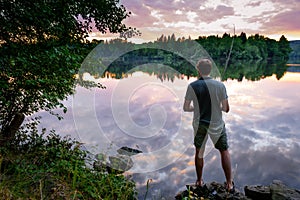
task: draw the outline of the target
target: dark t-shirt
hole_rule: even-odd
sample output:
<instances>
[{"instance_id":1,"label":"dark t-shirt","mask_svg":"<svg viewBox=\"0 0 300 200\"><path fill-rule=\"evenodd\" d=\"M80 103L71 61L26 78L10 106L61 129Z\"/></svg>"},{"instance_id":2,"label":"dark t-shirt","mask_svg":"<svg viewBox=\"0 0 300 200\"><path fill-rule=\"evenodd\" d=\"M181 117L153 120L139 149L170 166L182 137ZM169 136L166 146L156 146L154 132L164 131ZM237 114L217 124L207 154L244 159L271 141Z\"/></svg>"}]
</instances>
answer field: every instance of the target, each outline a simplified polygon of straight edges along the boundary
<instances>
[{"instance_id":1,"label":"dark t-shirt","mask_svg":"<svg viewBox=\"0 0 300 200\"><path fill-rule=\"evenodd\" d=\"M222 116L221 104L222 100L226 99L228 98L227 94L226 89L223 83L215 80L209 77L205 77L197 80L193 82L188 86L185 98L187 100L192 100L194 107L194 121L201 123L209 124L218 126L223 123Z\"/></svg>"}]
</instances>

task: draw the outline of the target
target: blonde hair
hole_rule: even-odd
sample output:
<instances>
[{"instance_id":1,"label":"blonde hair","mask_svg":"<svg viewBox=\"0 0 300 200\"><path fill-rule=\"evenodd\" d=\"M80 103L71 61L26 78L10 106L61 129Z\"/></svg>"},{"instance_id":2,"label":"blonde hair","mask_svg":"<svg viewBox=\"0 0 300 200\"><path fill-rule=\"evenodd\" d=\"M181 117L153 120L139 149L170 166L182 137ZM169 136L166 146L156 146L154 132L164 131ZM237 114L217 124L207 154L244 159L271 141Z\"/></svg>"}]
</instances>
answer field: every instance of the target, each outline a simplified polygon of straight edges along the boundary
<instances>
[{"instance_id":1,"label":"blonde hair","mask_svg":"<svg viewBox=\"0 0 300 200\"><path fill-rule=\"evenodd\" d=\"M211 71L212 67L212 62L208 59L204 58L206 59L200 59L197 64L196 67L199 72L203 75L209 75Z\"/></svg>"}]
</instances>

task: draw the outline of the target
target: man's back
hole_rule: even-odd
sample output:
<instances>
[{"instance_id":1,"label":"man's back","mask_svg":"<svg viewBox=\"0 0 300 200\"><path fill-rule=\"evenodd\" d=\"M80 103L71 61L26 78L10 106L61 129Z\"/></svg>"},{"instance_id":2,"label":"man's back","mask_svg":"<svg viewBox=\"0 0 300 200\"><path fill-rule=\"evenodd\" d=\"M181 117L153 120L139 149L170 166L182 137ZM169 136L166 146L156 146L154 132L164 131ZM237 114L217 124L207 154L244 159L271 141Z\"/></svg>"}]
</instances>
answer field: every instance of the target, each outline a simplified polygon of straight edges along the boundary
<instances>
[{"instance_id":1,"label":"man's back","mask_svg":"<svg viewBox=\"0 0 300 200\"><path fill-rule=\"evenodd\" d=\"M222 167L226 178L226 185L229 192L234 192L234 185L232 179L230 155L228 149L227 136L224 122L222 118L222 111L227 112L229 111L229 105L227 97L226 89L223 83L214 80L209 77L212 67L212 62L208 59L202 59L198 61L197 66L196 66L200 79L189 84L186 94L183 106L183 110L187 112L194 112L194 116L193 125L194 131L195 159L195 163L197 176L196 185L201 186L203 185L202 174L204 163L203 155L204 157L205 146L208 136L209 135L213 142L215 147L220 151L222 163ZM194 105L191 105L192 101Z\"/></svg>"},{"instance_id":2,"label":"man's back","mask_svg":"<svg viewBox=\"0 0 300 200\"><path fill-rule=\"evenodd\" d=\"M228 98L224 84L209 77L205 77L193 82L189 85L188 90L186 95L186 99L193 101L194 107L194 119L200 123L204 123L212 125L218 125L223 124L221 104L222 100L226 99Z\"/></svg>"}]
</instances>

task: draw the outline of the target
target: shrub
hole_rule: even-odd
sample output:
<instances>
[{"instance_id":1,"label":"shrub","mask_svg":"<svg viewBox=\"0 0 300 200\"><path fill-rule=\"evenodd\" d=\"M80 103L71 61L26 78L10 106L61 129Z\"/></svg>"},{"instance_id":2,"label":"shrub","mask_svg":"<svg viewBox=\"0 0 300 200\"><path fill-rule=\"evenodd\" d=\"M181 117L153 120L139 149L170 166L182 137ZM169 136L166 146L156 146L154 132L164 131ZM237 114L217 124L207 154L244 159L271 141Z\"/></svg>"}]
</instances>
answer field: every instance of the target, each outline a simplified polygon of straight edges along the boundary
<instances>
[{"instance_id":1,"label":"shrub","mask_svg":"<svg viewBox=\"0 0 300 200\"><path fill-rule=\"evenodd\" d=\"M0 152L0 169L1 173L0 178L0 196L4 199L136 199L136 192L135 183L127 178L123 175L110 174L93 170L89 165L89 152L82 150L79 142L68 137L62 137L58 135L52 130L48 135L44 129L41 134L37 134L37 130L32 130L31 133L18 132L16 139L9 147L1 147Z\"/></svg>"}]
</instances>

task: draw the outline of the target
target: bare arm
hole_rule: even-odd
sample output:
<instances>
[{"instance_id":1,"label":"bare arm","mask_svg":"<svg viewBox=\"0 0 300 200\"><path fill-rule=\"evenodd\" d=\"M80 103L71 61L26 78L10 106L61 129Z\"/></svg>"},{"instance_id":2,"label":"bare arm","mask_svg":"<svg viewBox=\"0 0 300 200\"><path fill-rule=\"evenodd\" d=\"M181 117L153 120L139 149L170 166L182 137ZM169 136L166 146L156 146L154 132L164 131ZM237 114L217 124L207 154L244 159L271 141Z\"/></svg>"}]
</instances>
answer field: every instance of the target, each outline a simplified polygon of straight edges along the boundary
<instances>
[{"instance_id":1,"label":"bare arm","mask_svg":"<svg viewBox=\"0 0 300 200\"><path fill-rule=\"evenodd\" d=\"M227 113L228 113L230 109L228 99L224 99L223 101L222 99L221 106L222 111L226 112Z\"/></svg>"},{"instance_id":2,"label":"bare arm","mask_svg":"<svg viewBox=\"0 0 300 200\"><path fill-rule=\"evenodd\" d=\"M191 105L191 101L189 100L187 100L185 99L183 107L183 110L186 112L193 112L194 111L194 107Z\"/></svg>"}]
</instances>

